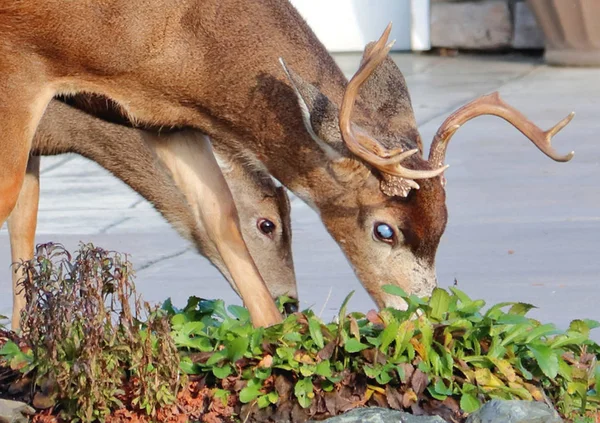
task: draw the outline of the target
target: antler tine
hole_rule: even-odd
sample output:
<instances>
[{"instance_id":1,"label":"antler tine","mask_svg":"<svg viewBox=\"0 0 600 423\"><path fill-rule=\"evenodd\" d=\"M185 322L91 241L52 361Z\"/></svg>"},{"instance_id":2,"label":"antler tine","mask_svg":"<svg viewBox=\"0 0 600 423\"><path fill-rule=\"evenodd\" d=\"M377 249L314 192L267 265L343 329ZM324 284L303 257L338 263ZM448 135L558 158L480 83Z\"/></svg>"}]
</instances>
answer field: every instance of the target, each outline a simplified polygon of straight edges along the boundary
<instances>
[{"instance_id":1,"label":"antler tine","mask_svg":"<svg viewBox=\"0 0 600 423\"><path fill-rule=\"evenodd\" d=\"M454 133L465 123L475 117L488 114L497 116L507 121L533 142L539 150L552 159L558 162L568 162L574 155L574 150L565 155L560 155L552 146L551 142L552 138L571 121L574 116L574 111L549 130L543 131L519 111L506 103L501 99L498 92L480 97L461 107L446 119L442 124L435 135L430 149L429 160L433 165L440 165L444 162L447 146Z\"/></svg>"},{"instance_id":2,"label":"antler tine","mask_svg":"<svg viewBox=\"0 0 600 423\"><path fill-rule=\"evenodd\" d=\"M382 34L380 38L373 46L367 54L366 50L363 58L361 62L361 67L364 62L369 60L373 55L373 54L377 52L386 46L390 33L391 33L392 23L390 22Z\"/></svg>"},{"instance_id":3,"label":"antler tine","mask_svg":"<svg viewBox=\"0 0 600 423\"><path fill-rule=\"evenodd\" d=\"M359 69L347 85L339 115L339 124L343 140L350 151L358 157L382 172L407 179L422 179L431 178L443 173L447 166L439 169L425 171L408 169L401 166L400 162L417 153L417 149L404 152L400 149L390 151L381 146L376 140L358 127L354 127L351 121L351 115L359 90L362 85L387 56L394 43L385 44L392 28L390 23L369 54L364 57Z\"/></svg>"}]
</instances>

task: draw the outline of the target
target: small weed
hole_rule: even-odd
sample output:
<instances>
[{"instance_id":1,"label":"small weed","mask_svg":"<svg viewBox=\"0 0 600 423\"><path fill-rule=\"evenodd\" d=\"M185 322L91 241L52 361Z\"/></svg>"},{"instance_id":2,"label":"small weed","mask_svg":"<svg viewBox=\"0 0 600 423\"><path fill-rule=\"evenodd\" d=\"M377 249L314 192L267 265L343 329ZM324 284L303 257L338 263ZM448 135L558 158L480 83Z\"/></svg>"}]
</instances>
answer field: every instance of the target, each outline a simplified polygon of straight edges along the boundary
<instances>
[{"instance_id":1,"label":"small weed","mask_svg":"<svg viewBox=\"0 0 600 423\"><path fill-rule=\"evenodd\" d=\"M50 405L56 402L61 407L61 417L69 421L103 421L114 409L123 407L125 402L151 416L156 414L157 408L174 402L180 382L178 353L170 335L170 327L164 311L142 304L134 290L132 265L122 255L97 248L90 244L82 246L74 258L60 245L44 244L39 246L34 260L19 264L26 276L22 282L28 305L23 315L23 339L30 349L27 354L22 353L14 343L7 343L0 353L23 362L22 372L34 372L36 385L42 388L39 395L45 404ZM146 315L141 322L142 307Z\"/></svg>"}]
</instances>

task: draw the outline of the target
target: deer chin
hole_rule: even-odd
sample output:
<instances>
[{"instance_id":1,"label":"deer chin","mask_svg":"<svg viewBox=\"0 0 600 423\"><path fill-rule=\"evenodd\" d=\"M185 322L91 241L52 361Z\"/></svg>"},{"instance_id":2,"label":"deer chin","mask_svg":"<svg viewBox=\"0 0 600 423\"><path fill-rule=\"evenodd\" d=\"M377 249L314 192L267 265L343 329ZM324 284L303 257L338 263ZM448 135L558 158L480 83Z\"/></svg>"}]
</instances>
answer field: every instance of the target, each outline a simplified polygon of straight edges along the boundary
<instances>
[{"instance_id":1,"label":"deer chin","mask_svg":"<svg viewBox=\"0 0 600 423\"><path fill-rule=\"evenodd\" d=\"M408 247L404 246L399 248L392 254L371 254L370 260L360 260L364 265L357 266L354 259L354 271L369 294L379 308L393 308L401 310L407 310L407 304L400 296L387 293L383 288L387 285L401 288L406 294L421 297L430 296L437 285L435 266L433 261L416 257Z\"/></svg>"},{"instance_id":2,"label":"deer chin","mask_svg":"<svg viewBox=\"0 0 600 423\"><path fill-rule=\"evenodd\" d=\"M418 297L423 297L430 296L437 284L435 267L413 257L413 260L403 261L407 264L401 267L400 272L390 274L373 282L368 291L371 296L379 308L393 308L401 310L407 310L407 303L399 296L386 293L382 288L387 285L397 286L405 291L409 295L414 295Z\"/></svg>"}]
</instances>

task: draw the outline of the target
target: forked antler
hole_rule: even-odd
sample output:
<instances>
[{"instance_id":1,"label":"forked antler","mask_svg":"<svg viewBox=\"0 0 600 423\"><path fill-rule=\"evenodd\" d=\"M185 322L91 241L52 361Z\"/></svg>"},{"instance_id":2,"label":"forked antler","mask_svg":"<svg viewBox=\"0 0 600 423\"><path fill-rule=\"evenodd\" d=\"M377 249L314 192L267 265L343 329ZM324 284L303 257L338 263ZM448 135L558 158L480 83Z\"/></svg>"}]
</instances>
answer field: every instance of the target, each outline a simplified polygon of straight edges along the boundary
<instances>
[{"instance_id":1,"label":"forked antler","mask_svg":"<svg viewBox=\"0 0 600 423\"><path fill-rule=\"evenodd\" d=\"M350 151L358 157L385 174L400 177L410 180L431 178L443 173L447 166L433 170L417 170L407 169L399 164L405 159L417 153L418 149L405 151L401 149L387 150L380 143L359 127L353 124L351 120L352 111L361 86L386 57L394 42L387 44L387 40L391 29L390 23L380 38L364 58L358 70L348 84L345 91L339 115L339 124L343 140ZM412 187L419 188L414 182Z\"/></svg>"},{"instance_id":2,"label":"forked antler","mask_svg":"<svg viewBox=\"0 0 600 423\"><path fill-rule=\"evenodd\" d=\"M441 166L444 162L447 146L454 133L466 122L481 115L494 115L502 118L511 124L534 143L545 155L558 162L568 162L574 155L573 151L565 155L561 155L555 151L551 144L552 137L568 124L574 116L574 111L549 130L543 131L519 111L506 103L501 99L498 92L494 93L477 98L456 111L445 120L438 130L432 142L429 155L429 162L434 166Z\"/></svg>"}]
</instances>

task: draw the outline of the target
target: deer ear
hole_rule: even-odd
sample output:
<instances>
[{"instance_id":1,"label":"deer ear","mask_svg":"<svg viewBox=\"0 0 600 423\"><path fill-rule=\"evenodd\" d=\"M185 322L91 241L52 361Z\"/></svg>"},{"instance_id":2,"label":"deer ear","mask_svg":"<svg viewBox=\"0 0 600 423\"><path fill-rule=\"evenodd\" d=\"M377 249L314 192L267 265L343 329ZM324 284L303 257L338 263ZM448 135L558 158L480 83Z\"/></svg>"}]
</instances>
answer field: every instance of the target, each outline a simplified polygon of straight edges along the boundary
<instances>
[{"instance_id":1,"label":"deer ear","mask_svg":"<svg viewBox=\"0 0 600 423\"><path fill-rule=\"evenodd\" d=\"M364 110L371 127L385 128L391 134L401 134L405 139L413 141L412 148L419 148L422 155L422 141L418 131L410 96L404 76L389 54L384 60L373 72L360 88L359 95L360 103ZM373 41L367 45L364 51L362 60L369 56L375 44ZM366 122L357 121L358 124L365 124Z\"/></svg>"},{"instance_id":2,"label":"deer ear","mask_svg":"<svg viewBox=\"0 0 600 423\"><path fill-rule=\"evenodd\" d=\"M280 62L296 95L301 111L304 124L306 129L314 140L330 159L334 160L343 157L344 148L339 127L339 109L329 98L319 91L319 89L304 80L287 66L283 59L280 58Z\"/></svg>"}]
</instances>

